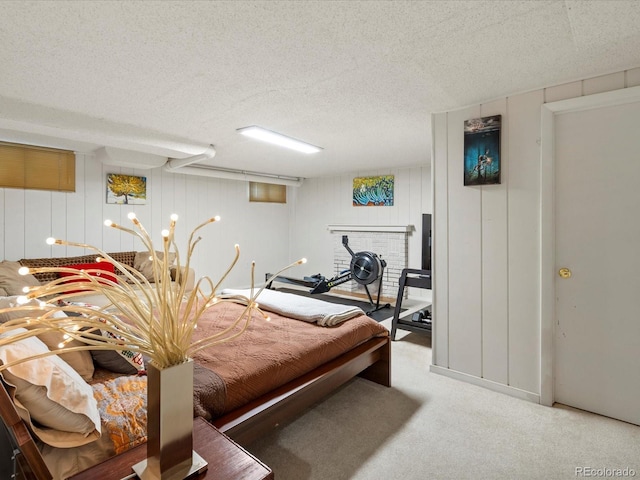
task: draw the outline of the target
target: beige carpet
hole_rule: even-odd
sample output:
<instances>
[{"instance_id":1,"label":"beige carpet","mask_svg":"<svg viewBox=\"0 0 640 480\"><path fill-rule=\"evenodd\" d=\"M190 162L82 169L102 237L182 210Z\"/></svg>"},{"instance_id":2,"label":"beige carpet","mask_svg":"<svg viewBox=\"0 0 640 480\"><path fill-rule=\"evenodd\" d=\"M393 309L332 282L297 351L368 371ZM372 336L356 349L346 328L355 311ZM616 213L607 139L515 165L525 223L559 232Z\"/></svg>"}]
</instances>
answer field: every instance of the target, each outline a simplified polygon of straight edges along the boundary
<instances>
[{"instance_id":1,"label":"beige carpet","mask_svg":"<svg viewBox=\"0 0 640 480\"><path fill-rule=\"evenodd\" d=\"M595 478L624 478L615 469L632 469L640 479L640 427L562 406L551 408L535 404L429 372L431 360L430 337L400 330L392 347L392 388L386 388L361 379L355 379L321 403L288 425L246 448L273 469L276 480L400 479L404 480L445 479L566 479L582 478L577 468Z\"/></svg>"}]
</instances>

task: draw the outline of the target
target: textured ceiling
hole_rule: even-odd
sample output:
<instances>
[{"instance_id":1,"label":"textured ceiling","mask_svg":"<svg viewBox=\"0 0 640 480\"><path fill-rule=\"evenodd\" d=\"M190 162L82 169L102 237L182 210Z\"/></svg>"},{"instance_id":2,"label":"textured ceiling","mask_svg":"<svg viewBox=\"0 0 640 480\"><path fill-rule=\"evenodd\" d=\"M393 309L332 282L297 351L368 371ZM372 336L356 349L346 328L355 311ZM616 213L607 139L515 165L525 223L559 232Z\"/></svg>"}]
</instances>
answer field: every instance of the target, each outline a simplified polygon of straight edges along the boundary
<instances>
[{"instance_id":1,"label":"textured ceiling","mask_svg":"<svg viewBox=\"0 0 640 480\"><path fill-rule=\"evenodd\" d=\"M218 155L207 163L221 167L310 178L352 171L424 164L430 162L430 113L455 109L515 93L640 66L640 1L627 1L184 1L76 1L0 1L0 139L55 143L85 150L107 145L179 157L197 153L209 144L215 145ZM257 143L236 134L236 128L257 124L324 147L320 154L304 155Z\"/></svg>"}]
</instances>

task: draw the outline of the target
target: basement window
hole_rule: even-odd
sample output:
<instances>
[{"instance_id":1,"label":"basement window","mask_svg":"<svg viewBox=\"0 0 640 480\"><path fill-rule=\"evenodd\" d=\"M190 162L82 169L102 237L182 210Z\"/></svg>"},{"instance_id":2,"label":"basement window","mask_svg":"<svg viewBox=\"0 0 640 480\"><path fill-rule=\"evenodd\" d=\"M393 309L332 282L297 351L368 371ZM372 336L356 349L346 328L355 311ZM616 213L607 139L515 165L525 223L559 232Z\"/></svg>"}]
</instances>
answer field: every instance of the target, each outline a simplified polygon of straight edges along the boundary
<instances>
[{"instance_id":1,"label":"basement window","mask_svg":"<svg viewBox=\"0 0 640 480\"><path fill-rule=\"evenodd\" d=\"M256 202L277 203L286 204L286 186L284 185L271 184L258 182L249 182L249 198L250 202Z\"/></svg>"},{"instance_id":2,"label":"basement window","mask_svg":"<svg viewBox=\"0 0 640 480\"><path fill-rule=\"evenodd\" d=\"M75 154L71 151L42 147L0 142L0 187L70 192L75 192Z\"/></svg>"}]
</instances>

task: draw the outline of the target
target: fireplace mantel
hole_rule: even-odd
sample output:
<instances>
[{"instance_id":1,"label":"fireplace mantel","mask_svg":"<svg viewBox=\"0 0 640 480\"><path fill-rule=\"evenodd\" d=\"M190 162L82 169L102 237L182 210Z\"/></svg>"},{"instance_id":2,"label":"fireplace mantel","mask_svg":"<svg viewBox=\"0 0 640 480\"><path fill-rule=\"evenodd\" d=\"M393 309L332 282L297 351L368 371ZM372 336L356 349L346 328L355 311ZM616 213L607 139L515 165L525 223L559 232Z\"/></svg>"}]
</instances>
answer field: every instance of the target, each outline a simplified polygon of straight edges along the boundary
<instances>
[{"instance_id":1,"label":"fireplace mantel","mask_svg":"<svg viewBox=\"0 0 640 480\"><path fill-rule=\"evenodd\" d=\"M413 225L353 225L346 224L342 225L328 225L328 230L331 232L338 232L342 231L351 232L379 232L402 233L407 233L412 231L415 229Z\"/></svg>"},{"instance_id":2,"label":"fireplace mantel","mask_svg":"<svg viewBox=\"0 0 640 480\"><path fill-rule=\"evenodd\" d=\"M382 297L394 299L397 295L401 273L408 263L408 238L415 229L413 225L374 225L352 224L332 224L327 226L334 244L334 270L336 274L349 270L353 259L351 250L345 250L344 237L348 237L350 246L356 251L364 251L373 252L386 262L381 284L382 290ZM348 282L338 288L348 293L365 294L364 286L356 282Z\"/></svg>"}]
</instances>

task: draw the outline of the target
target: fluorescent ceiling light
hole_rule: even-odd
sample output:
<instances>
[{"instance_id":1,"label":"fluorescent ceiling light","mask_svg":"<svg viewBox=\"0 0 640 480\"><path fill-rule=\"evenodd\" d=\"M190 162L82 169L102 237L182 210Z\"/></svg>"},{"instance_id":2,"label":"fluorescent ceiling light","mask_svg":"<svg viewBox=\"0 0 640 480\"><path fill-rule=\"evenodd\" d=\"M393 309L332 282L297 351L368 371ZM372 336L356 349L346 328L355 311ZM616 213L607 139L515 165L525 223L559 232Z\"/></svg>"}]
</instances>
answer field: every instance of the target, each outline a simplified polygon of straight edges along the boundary
<instances>
[{"instance_id":1,"label":"fluorescent ceiling light","mask_svg":"<svg viewBox=\"0 0 640 480\"><path fill-rule=\"evenodd\" d=\"M237 132L243 135L266 142L281 146L287 148L304 153L316 153L322 150L321 148L263 128L256 126L251 126L237 129Z\"/></svg>"}]
</instances>

